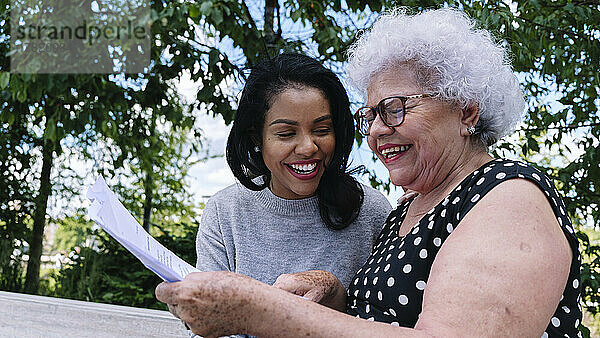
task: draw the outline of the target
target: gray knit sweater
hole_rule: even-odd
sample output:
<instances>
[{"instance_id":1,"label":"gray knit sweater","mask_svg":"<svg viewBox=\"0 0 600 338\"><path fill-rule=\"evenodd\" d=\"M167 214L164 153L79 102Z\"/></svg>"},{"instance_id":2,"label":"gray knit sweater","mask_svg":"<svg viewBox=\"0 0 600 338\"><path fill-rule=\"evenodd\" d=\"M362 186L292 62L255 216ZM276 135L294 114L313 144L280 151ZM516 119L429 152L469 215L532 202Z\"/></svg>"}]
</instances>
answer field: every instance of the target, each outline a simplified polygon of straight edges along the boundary
<instances>
[{"instance_id":1,"label":"gray knit sweater","mask_svg":"<svg viewBox=\"0 0 600 338\"><path fill-rule=\"evenodd\" d=\"M268 189L257 191L249 190L238 183L225 188L210 198L204 209L196 241L198 269L205 271L228 270L247 275L265 283L272 284L280 274L316 269L329 271L335 274L345 286L348 286L351 278L369 256L372 245L380 231L391 209L389 202L379 191L363 185L364 201L357 219L344 230L330 230L321 220L318 209L317 196L299 200L288 200L277 197Z\"/></svg>"}]
</instances>

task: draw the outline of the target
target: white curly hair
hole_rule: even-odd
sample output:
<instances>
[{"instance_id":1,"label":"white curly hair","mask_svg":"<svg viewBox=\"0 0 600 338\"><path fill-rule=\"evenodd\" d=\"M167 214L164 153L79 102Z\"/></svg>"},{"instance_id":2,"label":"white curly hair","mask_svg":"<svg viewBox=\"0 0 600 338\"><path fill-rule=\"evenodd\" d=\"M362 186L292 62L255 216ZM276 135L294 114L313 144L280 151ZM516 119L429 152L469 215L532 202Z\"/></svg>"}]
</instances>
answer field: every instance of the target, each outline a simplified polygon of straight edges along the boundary
<instances>
[{"instance_id":1,"label":"white curly hair","mask_svg":"<svg viewBox=\"0 0 600 338\"><path fill-rule=\"evenodd\" d=\"M415 15L406 14L406 9L399 8L381 15L370 30L361 35L348 51L347 73L353 86L365 93L373 76L382 71L393 71L398 65L409 64L413 69L423 90L435 94L441 99L459 103L464 108L476 103L480 110L480 118L475 131L486 146L492 145L511 132L522 118L525 106L523 94L509 60L507 52L500 42L496 42L487 30L475 28L475 22L462 11L449 8L425 11Z\"/></svg>"}]
</instances>

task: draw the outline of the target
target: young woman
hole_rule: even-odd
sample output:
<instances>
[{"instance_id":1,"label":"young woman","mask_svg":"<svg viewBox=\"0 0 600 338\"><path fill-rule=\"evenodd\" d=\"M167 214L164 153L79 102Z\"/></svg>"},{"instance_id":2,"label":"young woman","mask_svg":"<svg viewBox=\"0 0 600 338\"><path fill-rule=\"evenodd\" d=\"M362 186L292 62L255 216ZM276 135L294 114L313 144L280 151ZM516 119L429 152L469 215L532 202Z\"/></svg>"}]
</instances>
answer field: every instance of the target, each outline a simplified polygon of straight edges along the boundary
<instances>
[{"instance_id":1,"label":"young woman","mask_svg":"<svg viewBox=\"0 0 600 338\"><path fill-rule=\"evenodd\" d=\"M335 74L310 57L297 54L284 54L262 61L253 68L242 93L234 123L228 139L226 153L228 164L239 182L220 191L207 202L197 236L197 267L203 271L226 270L241 273L271 285L280 274L317 269L331 271L347 286L354 273L368 257L373 243L391 209L389 202L375 189L359 184L348 172L348 158L352 147L355 131L346 91Z\"/></svg>"}]
</instances>

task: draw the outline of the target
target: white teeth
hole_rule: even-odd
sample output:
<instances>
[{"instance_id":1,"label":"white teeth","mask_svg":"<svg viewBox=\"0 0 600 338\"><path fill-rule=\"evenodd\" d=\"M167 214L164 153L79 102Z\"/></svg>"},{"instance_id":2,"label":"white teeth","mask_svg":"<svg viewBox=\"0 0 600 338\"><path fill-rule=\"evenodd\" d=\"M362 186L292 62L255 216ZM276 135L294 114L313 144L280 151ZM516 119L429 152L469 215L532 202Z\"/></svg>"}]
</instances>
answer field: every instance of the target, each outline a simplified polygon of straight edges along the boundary
<instances>
[{"instance_id":1,"label":"white teeth","mask_svg":"<svg viewBox=\"0 0 600 338\"><path fill-rule=\"evenodd\" d=\"M302 165L294 164L290 164L289 166L296 171L297 171L304 174L307 173L311 172L316 168L317 164L316 162L314 163L306 164Z\"/></svg>"},{"instance_id":2,"label":"white teeth","mask_svg":"<svg viewBox=\"0 0 600 338\"><path fill-rule=\"evenodd\" d=\"M400 151L400 147L390 147L392 148L387 148L381 151L381 153L384 155L388 155L386 154L394 152L398 152Z\"/></svg>"},{"instance_id":3,"label":"white teeth","mask_svg":"<svg viewBox=\"0 0 600 338\"><path fill-rule=\"evenodd\" d=\"M381 154L387 158L390 158L397 155L397 153L403 152L409 149L411 147L407 145L402 145L404 146L397 146L384 149L381 152Z\"/></svg>"}]
</instances>

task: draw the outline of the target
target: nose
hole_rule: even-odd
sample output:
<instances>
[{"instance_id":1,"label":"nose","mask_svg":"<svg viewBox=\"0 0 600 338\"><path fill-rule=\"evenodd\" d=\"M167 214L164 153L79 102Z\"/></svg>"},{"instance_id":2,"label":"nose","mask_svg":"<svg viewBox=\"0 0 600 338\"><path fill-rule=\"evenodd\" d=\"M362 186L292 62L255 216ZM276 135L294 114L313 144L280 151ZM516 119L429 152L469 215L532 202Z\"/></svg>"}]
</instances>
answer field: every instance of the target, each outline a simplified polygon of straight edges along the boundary
<instances>
[{"instance_id":1,"label":"nose","mask_svg":"<svg viewBox=\"0 0 600 338\"><path fill-rule=\"evenodd\" d=\"M383 136L392 134L394 132L394 128L388 126L384 124L381 118L380 114L377 114L374 120L369 129L369 136L375 138L377 138Z\"/></svg>"},{"instance_id":2,"label":"nose","mask_svg":"<svg viewBox=\"0 0 600 338\"><path fill-rule=\"evenodd\" d=\"M299 155L306 157L311 157L314 153L318 151L319 148L313 139L311 135L305 135L300 138L300 139L295 149L295 152Z\"/></svg>"}]
</instances>

